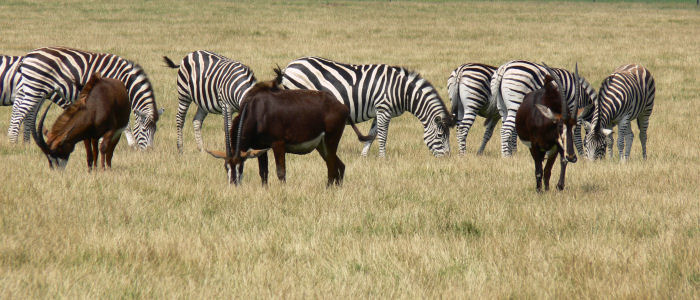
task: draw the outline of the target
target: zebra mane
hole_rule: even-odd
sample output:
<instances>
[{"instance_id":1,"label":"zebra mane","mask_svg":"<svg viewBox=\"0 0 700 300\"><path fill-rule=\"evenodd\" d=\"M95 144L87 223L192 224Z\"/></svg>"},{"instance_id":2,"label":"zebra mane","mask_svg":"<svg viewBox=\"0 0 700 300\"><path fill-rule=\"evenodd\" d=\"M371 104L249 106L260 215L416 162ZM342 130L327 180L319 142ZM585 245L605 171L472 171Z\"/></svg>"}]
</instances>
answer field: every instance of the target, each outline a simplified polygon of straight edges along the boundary
<instances>
[{"instance_id":1,"label":"zebra mane","mask_svg":"<svg viewBox=\"0 0 700 300\"><path fill-rule=\"evenodd\" d=\"M151 91L151 96L153 99L152 103L153 107L151 114L151 116L154 122L157 122L159 118L159 115L156 102L155 101L155 96L153 93L153 85L142 67L137 63L133 61L127 59L121 58L126 62L129 67L125 70L128 75L125 84L129 90L130 95L133 91L128 87L133 87L131 83L141 76L144 78L142 82L147 85ZM136 107L132 107L132 110L136 111Z\"/></svg>"}]
</instances>

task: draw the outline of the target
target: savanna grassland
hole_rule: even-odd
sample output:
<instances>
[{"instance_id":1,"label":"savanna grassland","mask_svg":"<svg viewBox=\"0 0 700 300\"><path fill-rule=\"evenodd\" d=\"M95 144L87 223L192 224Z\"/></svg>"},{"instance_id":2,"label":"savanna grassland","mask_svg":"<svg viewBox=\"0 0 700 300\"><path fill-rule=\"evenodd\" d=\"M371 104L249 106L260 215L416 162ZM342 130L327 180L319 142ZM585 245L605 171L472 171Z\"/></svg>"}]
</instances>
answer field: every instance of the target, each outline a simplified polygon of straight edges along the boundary
<instances>
[{"instance_id":1,"label":"savanna grassland","mask_svg":"<svg viewBox=\"0 0 700 300\"><path fill-rule=\"evenodd\" d=\"M35 144L10 144L6 136L11 108L0 108L0 298L50 297L81 298L339 297L444 298L697 298L700 293L700 139L697 128L700 107L700 10L692 3L491 2L443 3L397 2L254 2L250 3L145 1L4 1L0 2L0 54L21 55L40 46L60 45L121 55L141 63L152 81L159 106L167 109L158 125L155 148L145 152L130 150L122 138L111 171L87 173L82 145L78 147L65 172L50 172L45 158ZM536 194L532 161L521 143L515 158L501 159L498 128L482 157L474 155L483 133L482 119L478 119L468 138L468 154L459 157L452 130L452 157L434 158L422 141L422 125L410 114L391 120L386 158L378 159L376 143L368 158L358 157L362 146L348 129L338 151L347 166L343 188L325 188L326 169L319 155L287 156L287 184L271 176L269 188L261 188L256 163L248 163L242 187L228 186L222 163L196 150L191 124L192 106L185 129L185 153L176 153L176 70L165 68L161 56L166 55L178 61L191 50L208 49L248 64L262 81L272 77L272 68L302 56L315 55L351 63L385 63L413 68L431 81L447 104L446 78L460 63L479 62L498 65L515 58L542 62L571 69L577 61L581 72L595 87L617 66L632 62L644 64L656 78L657 96L649 130L649 160L642 161L639 140L635 138L630 162L621 164L617 158L596 162L582 161L569 165L565 191ZM204 121L205 146L218 149L224 147L221 116L211 115ZM366 133L369 122L360 125Z\"/></svg>"}]
</instances>

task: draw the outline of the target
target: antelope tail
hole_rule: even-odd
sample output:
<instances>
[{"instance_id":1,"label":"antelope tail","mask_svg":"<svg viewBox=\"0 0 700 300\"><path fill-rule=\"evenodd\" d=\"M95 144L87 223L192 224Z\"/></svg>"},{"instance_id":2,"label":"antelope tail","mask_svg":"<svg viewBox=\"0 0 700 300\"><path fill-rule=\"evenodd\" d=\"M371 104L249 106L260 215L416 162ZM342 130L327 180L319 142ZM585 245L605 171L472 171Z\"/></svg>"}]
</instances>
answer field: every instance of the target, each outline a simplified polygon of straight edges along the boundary
<instances>
[{"instance_id":1,"label":"antelope tail","mask_svg":"<svg viewBox=\"0 0 700 300\"><path fill-rule=\"evenodd\" d=\"M351 126L355 132L358 137L359 141L364 142L366 142L374 140L375 136L376 135L363 135L360 131L356 126L352 119L348 116L348 122Z\"/></svg>"}]
</instances>

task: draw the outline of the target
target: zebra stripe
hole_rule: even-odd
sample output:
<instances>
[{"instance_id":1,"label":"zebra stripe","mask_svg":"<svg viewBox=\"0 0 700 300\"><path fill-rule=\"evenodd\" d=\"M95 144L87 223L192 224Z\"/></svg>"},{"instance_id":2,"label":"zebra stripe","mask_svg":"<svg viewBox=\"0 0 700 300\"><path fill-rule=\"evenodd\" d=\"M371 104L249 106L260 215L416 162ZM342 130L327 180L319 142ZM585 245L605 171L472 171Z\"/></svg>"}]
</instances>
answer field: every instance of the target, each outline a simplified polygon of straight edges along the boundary
<instances>
[{"instance_id":1,"label":"zebra stripe","mask_svg":"<svg viewBox=\"0 0 700 300\"><path fill-rule=\"evenodd\" d=\"M9 106L13 104L18 83L19 83L20 77L17 71L23 56L0 56L0 106Z\"/></svg>"},{"instance_id":2,"label":"zebra stripe","mask_svg":"<svg viewBox=\"0 0 700 300\"><path fill-rule=\"evenodd\" d=\"M491 82L491 93L494 98L502 118L501 137L501 152L504 157L511 156L517 149L517 135L515 131L515 115L526 94L542 87L544 78L549 73L544 66L526 61L519 60L509 62L499 67ZM584 77L579 76L579 83L583 91L578 93L579 97L575 99L575 89L579 86L574 84L574 74L564 69L554 68L552 69L561 80L567 103L570 111L586 108L593 104L597 96L594 90ZM574 130L574 140L578 154L583 155L583 144L579 125ZM579 121L590 119L592 113L586 113L579 116Z\"/></svg>"},{"instance_id":3,"label":"zebra stripe","mask_svg":"<svg viewBox=\"0 0 700 300\"><path fill-rule=\"evenodd\" d=\"M177 84L178 96L178 109L176 117L177 135L177 148L182 153L183 137L182 128L183 128L188 108L193 101L197 107L197 109L193 122L196 142L199 150L204 150L201 134L201 126L208 113L222 114L222 104L228 106L230 115L238 111L242 100L256 82L256 78L250 68L239 62L209 51L199 50L186 55L179 66ZM174 68L178 67L170 62L169 66ZM166 58L166 63L170 60Z\"/></svg>"},{"instance_id":4,"label":"zebra stripe","mask_svg":"<svg viewBox=\"0 0 700 300\"><path fill-rule=\"evenodd\" d=\"M497 68L493 66L475 63L468 63L460 66L452 72L448 80L447 86L448 92L452 105L452 112L457 121L457 138L459 145L460 154L466 153L466 139L470 129L474 122L477 115L486 118L484 125L486 126L482 142L477 154L482 154L487 143L490 139L494 129L500 117L496 104L492 102L490 84L493 74Z\"/></svg>"},{"instance_id":5,"label":"zebra stripe","mask_svg":"<svg viewBox=\"0 0 700 300\"><path fill-rule=\"evenodd\" d=\"M655 81L649 70L638 64L629 64L618 68L602 82L599 92L597 104L592 117L592 127L586 136L586 156L590 159L597 159L605 156L605 147L607 143L612 157L612 128L619 124L618 149L621 161L629 158L634 135L631 129L631 121L636 119L640 131L639 136L642 148L642 156L646 160L646 152L647 130L654 103L655 91Z\"/></svg>"},{"instance_id":6,"label":"zebra stripe","mask_svg":"<svg viewBox=\"0 0 700 300\"><path fill-rule=\"evenodd\" d=\"M416 116L421 122L424 128L423 140L435 156L449 155L449 128L452 124L452 118L434 87L417 73L409 71L404 68L380 64L357 65L340 63L317 57L304 57L289 63L284 71L282 85L288 89L304 89L328 91L349 108L352 121L356 123L362 122L375 118L369 135L376 135L379 140L379 157L385 156L385 148L389 123L392 117L396 117L407 111ZM365 142L361 155L366 156L373 141Z\"/></svg>"},{"instance_id":7,"label":"zebra stripe","mask_svg":"<svg viewBox=\"0 0 700 300\"><path fill-rule=\"evenodd\" d=\"M131 102L131 109L135 116L135 125L133 129L137 145L142 149L152 145L159 113L156 104L151 84L142 68L137 64L115 55L104 53L95 53L62 47L47 47L37 49L27 54L22 61L18 71L22 78L17 89L17 101L13 103L12 115L8 132L11 142L16 142L20 123L26 121L25 126L34 126L37 109L43 99L55 92L57 94L50 99L65 108L78 97L80 89L95 72L99 72L103 77L116 79L122 81L126 86ZM133 144L129 125L130 130L125 131L129 145ZM25 142L29 138L25 135Z\"/></svg>"}]
</instances>

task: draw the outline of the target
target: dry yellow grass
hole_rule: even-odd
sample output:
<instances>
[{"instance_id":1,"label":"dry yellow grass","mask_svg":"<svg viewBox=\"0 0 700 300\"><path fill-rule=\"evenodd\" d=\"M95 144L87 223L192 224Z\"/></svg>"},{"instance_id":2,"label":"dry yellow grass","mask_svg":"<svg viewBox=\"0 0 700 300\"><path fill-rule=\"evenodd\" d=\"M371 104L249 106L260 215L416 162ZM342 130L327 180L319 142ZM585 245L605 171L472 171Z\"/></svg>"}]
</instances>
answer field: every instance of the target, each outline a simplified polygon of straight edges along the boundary
<instances>
[{"instance_id":1,"label":"dry yellow grass","mask_svg":"<svg viewBox=\"0 0 700 300\"><path fill-rule=\"evenodd\" d=\"M3 1L0 5L0 53L18 55L40 46L59 45L118 54L141 63L153 82L159 106L167 108L156 135L156 148L145 153L128 150L123 140L116 151L113 171L86 173L83 148L78 147L65 173L48 171L46 160L34 144L10 145L5 137L11 108L0 109L0 297L131 298L289 297L572 298L697 298L700 287L700 155L697 122L700 111L700 14L693 4L577 3L438 3L354 2L174 3L160 1L107 3ZM271 67L305 55L317 55L352 63L388 63L416 69L435 85L447 102L445 82L451 70L464 62L502 63L512 59L525 59L570 68L578 61L582 73L595 86L618 65L635 62L645 65L657 79L657 97L649 131L649 159L641 162L639 140L634 141L631 161L578 162L568 169L566 191L541 194L534 192L534 167L523 145L513 159L501 159L497 133L481 157L473 155L484 129L479 120L468 138L468 155L434 159L422 142L422 127L409 115L391 121L386 159L376 159L376 144L368 158L358 158L361 147L349 129L338 153L347 165L345 186L325 190L325 167L318 155L288 156L288 183L282 186L272 175L270 187L261 189L255 162L248 164L242 187L228 187L221 162L196 151L190 120L185 129L185 154L178 155L175 147L176 71L162 67L162 54L177 60L194 49L210 49L250 65L261 80L272 77ZM204 125L204 143L213 149L223 145L220 116L209 116Z\"/></svg>"}]
</instances>

